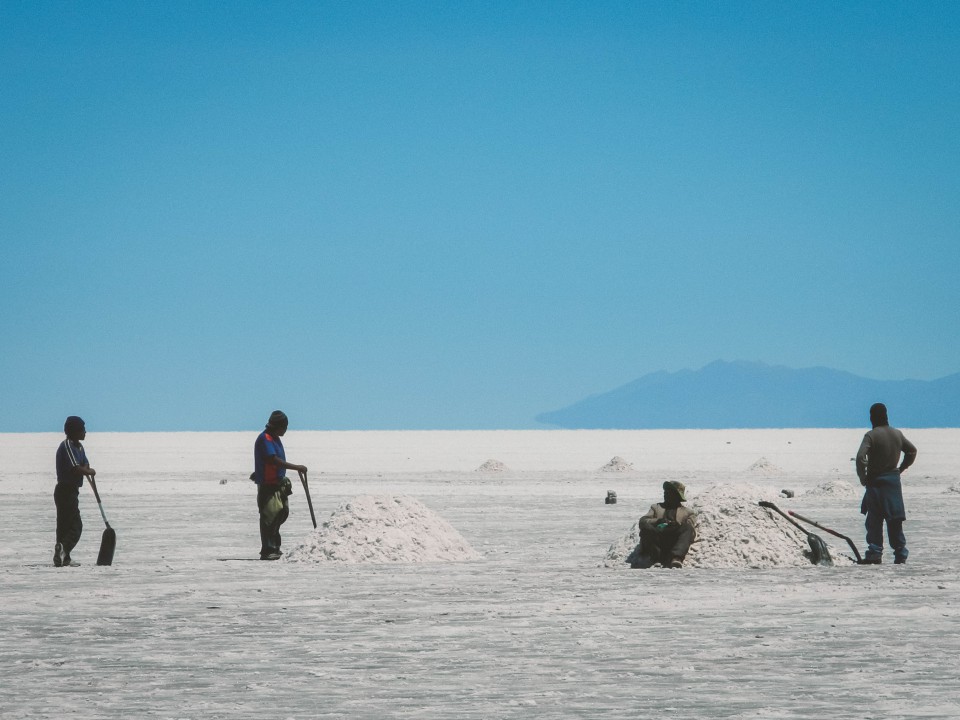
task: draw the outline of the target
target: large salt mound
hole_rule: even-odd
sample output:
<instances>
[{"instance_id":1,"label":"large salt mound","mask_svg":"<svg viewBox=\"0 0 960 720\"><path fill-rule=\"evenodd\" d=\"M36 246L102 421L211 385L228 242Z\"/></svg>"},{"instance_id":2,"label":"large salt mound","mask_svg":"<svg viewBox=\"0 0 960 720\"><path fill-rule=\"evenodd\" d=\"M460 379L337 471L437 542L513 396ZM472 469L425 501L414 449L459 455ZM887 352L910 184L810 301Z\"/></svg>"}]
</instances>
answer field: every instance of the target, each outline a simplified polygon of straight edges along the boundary
<instances>
[{"instance_id":1,"label":"large salt mound","mask_svg":"<svg viewBox=\"0 0 960 720\"><path fill-rule=\"evenodd\" d=\"M714 568L747 567L751 568L812 567L810 561L804 553L809 547L806 536L782 517L757 505L760 500L776 501L777 497L767 490L749 484L721 485L710 486L691 500L689 507L697 513L697 538L685 560L685 567ZM634 523L629 533L618 540L611 546L603 562L604 566L613 568L626 567L626 559L639 542L638 523ZM832 548L831 555L834 561L844 562Z\"/></svg>"},{"instance_id":2,"label":"large salt mound","mask_svg":"<svg viewBox=\"0 0 960 720\"><path fill-rule=\"evenodd\" d=\"M493 459L489 459L476 469L477 472L505 472L508 468L503 462Z\"/></svg>"},{"instance_id":3,"label":"large salt mound","mask_svg":"<svg viewBox=\"0 0 960 720\"><path fill-rule=\"evenodd\" d=\"M860 489L848 482L841 480L831 480L820 484L815 488L805 493L805 496L812 497L831 497L852 498L859 497L861 493Z\"/></svg>"},{"instance_id":4,"label":"large salt mound","mask_svg":"<svg viewBox=\"0 0 960 720\"><path fill-rule=\"evenodd\" d=\"M358 496L343 504L306 540L284 556L287 561L307 562L371 563L461 561L477 559L481 557L450 524L414 498L403 496Z\"/></svg>"},{"instance_id":5,"label":"large salt mound","mask_svg":"<svg viewBox=\"0 0 960 720\"><path fill-rule=\"evenodd\" d=\"M632 471L634 468L633 464L628 462L619 456L614 456L607 464L600 468L600 472L608 472L612 473Z\"/></svg>"}]
</instances>

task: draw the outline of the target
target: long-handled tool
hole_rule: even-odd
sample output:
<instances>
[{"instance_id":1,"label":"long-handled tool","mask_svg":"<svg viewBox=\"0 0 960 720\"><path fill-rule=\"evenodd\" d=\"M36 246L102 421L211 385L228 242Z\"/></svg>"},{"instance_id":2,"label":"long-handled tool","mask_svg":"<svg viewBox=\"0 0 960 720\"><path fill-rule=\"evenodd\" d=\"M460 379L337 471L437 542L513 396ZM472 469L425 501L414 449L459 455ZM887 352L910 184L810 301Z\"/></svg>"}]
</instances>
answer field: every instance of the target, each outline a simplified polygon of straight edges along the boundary
<instances>
[{"instance_id":1,"label":"long-handled tool","mask_svg":"<svg viewBox=\"0 0 960 720\"><path fill-rule=\"evenodd\" d=\"M96 564L99 566L111 566L116 546L116 533L107 520L99 494L93 477L88 477L89 484L93 490L98 506L106 527L102 535L101 544Z\"/></svg>"},{"instance_id":2,"label":"long-handled tool","mask_svg":"<svg viewBox=\"0 0 960 720\"><path fill-rule=\"evenodd\" d=\"M774 503L767 501L759 501L760 506L774 511L782 516L793 525L806 535L810 548L809 558L813 564L826 565L833 565L826 543L818 536L810 532L781 510Z\"/></svg>"},{"instance_id":3,"label":"long-handled tool","mask_svg":"<svg viewBox=\"0 0 960 720\"><path fill-rule=\"evenodd\" d=\"M850 546L856 558L858 564L864 564L857 547L850 538L817 522L807 518L792 511L788 511L790 515L800 520L816 527L846 541Z\"/></svg>"},{"instance_id":4,"label":"long-handled tool","mask_svg":"<svg viewBox=\"0 0 960 720\"><path fill-rule=\"evenodd\" d=\"M305 493L313 525L316 530L317 525L308 486L307 477L307 473L304 471L300 471L299 474Z\"/></svg>"}]
</instances>

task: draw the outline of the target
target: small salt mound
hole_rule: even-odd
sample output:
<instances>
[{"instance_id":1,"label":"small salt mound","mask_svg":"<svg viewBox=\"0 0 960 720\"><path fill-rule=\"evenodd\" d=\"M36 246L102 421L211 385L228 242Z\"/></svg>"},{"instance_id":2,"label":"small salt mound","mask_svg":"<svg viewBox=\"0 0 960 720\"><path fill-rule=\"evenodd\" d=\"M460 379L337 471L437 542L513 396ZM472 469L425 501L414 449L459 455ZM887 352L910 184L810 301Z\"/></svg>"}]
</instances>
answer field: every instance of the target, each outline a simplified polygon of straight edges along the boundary
<instances>
[{"instance_id":1,"label":"small salt mound","mask_svg":"<svg viewBox=\"0 0 960 720\"><path fill-rule=\"evenodd\" d=\"M858 497L861 493L859 489L850 483L842 480L830 480L819 485L815 488L805 493L805 497L829 497L852 498Z\"/></svg>"},{"instance_id":2,"label":"small salt mound","mask_svg":"<svg viewBox=\"0 0 960 720\"><path fill-rule=\"evenodd\" d=\"M750 568L805 567L812 566L804 552L810 549L806 535L780 516L757 505L760 500L776 501L776 496L769 491L749 484L712 485L692 499L688 506L697 514L697 540L692 546L684 563L685 567L714 568L746 567ZM639 542L638 524L634 523L629 533L618 540L611 546L603 562L604 567L625 567L626 559ZM839 560L836 552L830 552L834 560Z\"/></svg>"},{"instance_id":3,"label":"small salt mound","mask_svg":"<svg viewBox=\"0 0 960 720\"><path fill-rule=\"evenodd\" d=\"M633 471L634 467L633 464L628 462L619 456L614 456L607 464L600 468L600 472L608 472L612 473Z\"/></svg>"},{"instance_id":4,"label":"small salt mound","mask_svg":"<svg viewBox=\"0 0 960 720\"><path fill-rule=\"evenodd\" d=\"M417 500L406 496L359 496L341 505L322 526L313 532L306 541L287 553L285 560L297 562L317 562L365 563L463 561L481 557L449 523Z\"/></svg>"},{"instance_id":5,"label":"small salt mound","mask_svg":"<svg viewBox=\"0 0 960 720\"><path fill-rule=\"evenodd\" d=\"M748 472L755 474L776 474L783 471L777 466L764 457L761 457L746 470Z\"/></svg>"},{"instance_id":6,"label":"small salt mound","mask_svg":"<svg viewBox=\"0 0 960 720\"><path fill-rule=\"evenodd\" d=\"M489 459L476 469L477 472L505 472L508 468L503 462L493 459Z\"/></svg>"}]
</instances>

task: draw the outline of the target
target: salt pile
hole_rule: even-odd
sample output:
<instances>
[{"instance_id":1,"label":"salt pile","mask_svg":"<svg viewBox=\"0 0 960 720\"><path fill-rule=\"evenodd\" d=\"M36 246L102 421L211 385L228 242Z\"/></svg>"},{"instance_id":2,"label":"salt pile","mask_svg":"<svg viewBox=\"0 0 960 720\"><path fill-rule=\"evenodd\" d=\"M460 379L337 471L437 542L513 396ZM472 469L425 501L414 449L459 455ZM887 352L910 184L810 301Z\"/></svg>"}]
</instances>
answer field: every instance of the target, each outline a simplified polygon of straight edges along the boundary
<instances>
[{"instance_id":1,"label":"salt pile","mask_svg":"<svg viewBox=\"0 0 960 720\"><path fill-rule=\"evenodd\" d=\"M747 469L747 472L755 474L777 474L783 471L781 469L764 457L761 457Z\"/></svg>"},{"instance_id":2,"label":"salt pile","mask_svg":"<svg viewBox=\"0 0 960 720\"><path fill-rule=\"evenodd\" d=\"M463 561L481 557L449 523L417 500L406 496L358 496L343 504L305 541L286 554L285 560L296 562L316 562L367 563Z\"/></svg>"},{"instance_id":3,"label":"salt pile","mask_svg":"<svg viewBox=\"0 0 960 720\"><path fill-rule=\"evenodd\" d=\"M508 468L503 462L493 459L489 459L476 469L477 472L505 472Z\"/></svg>"},{"instance_id":4,"label":"salt pile","mask_svg":"<svg viewBox=\"0 0 960 720\"><path fill-rule=\"evenodd\" d=\"M614 456L607 464L600 468L600 472L608 472L612 473L632 471L634 468L633 464L628 462L619 456Z\"/></svg>"},{"instance_id":5,"label":"salt pile","mask_svg":"<svg viewBox=\"0 0 960 720\"><path fill-rule=\"evenodd\" d=\"M855 498L861 495L860 489L848 482L841 480L832 480L820 484L815 488L805 493L805 496L812 497L828 497Z\"/></svg>"},{"instance_id":6,"label":"salt pile","mask_svg":"<svg viewBox=\"0 0 960 720\"><path fill-rule=\"evenodd\" d=\"M709 487L691 499L688 505L697 515L697 538L684 563L685 567L710 568L737 568L813 567L804 552L810 548L806 535L780 516L757 505L760 500L776 501L777 497L771 491L748 484L717 484ZM629 533L618 540L611 546L603 562L604 567L627 568L626 559L639 542L638 523L634 523ZM844 563L844 559L831 549L831 555L836 562ZM639 514L644 514L648 508L644 506Z\"/></svg>"}]
</instances>

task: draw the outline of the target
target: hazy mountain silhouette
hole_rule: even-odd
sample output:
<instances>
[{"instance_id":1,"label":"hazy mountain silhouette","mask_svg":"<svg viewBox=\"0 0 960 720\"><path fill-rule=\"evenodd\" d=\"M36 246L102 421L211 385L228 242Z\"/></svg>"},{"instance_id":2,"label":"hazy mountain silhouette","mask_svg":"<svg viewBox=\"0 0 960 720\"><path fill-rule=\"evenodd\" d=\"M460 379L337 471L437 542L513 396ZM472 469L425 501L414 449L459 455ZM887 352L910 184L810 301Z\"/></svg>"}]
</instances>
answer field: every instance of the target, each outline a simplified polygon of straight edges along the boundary
<instances>
[{"instance_id":1,"label":"hazy mountain silhouette","mask_svg":"<svg viewBox=\"0 0 960 720\"><path fill-rule=\"evenodd\" d=\"M734 362L716 361L696 371L655 372L608 392L588 397L567 407L538 415L536 421L568 429L634 429L854 427L869 426L868 409L873 402L887 403L891 424L901 427L960 427L960 373L931 381L908 380L896 381L871 380L845 372L824 368L794 369L755 362Z\"/></svg>"}]
</instances>

